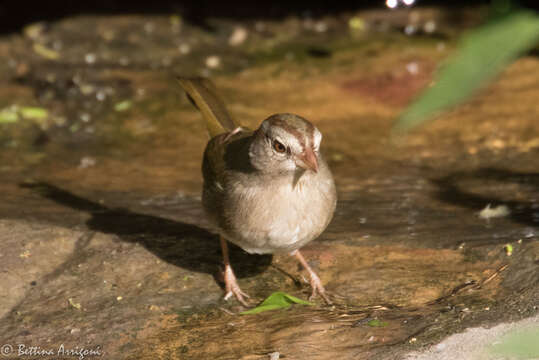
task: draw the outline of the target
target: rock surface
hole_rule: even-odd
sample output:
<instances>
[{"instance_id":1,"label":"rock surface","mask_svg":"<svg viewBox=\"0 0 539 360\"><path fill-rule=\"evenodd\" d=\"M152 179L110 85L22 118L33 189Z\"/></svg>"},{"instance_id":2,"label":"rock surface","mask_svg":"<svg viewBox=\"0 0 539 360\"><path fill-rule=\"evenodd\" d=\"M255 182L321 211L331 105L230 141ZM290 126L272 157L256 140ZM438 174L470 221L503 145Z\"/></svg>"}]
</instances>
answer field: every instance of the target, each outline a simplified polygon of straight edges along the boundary
<instances>
[{"instance_id":1,"label":"rock surface","mask_svg":"<svg viewBox=\"0 0 539 360\"><path fill-rule=\"evenodd\" d=\"M0 109L16 114L18 120L0 123L0 274L0 337L4 344L38 346L43 350L83 347L115 359L267 359L276 352L285 359L394 359L469 327L536 316L539 296L539 133L537 129L539 90L539 58L525 55L506 70L498 80L468 102L402 139L389 137L392 122L406 103L432 80L432 71L453 49L455 32L441 11L428 10L419 14L439 23L437 34L401 35L408 13L365 12L354 15L315 20L262 21L249 25L216 20L214 33L185 23L173 16L75 17L27 28L22 34L0 37L0 55L9 61L0 63ZM205 220L200 203L200 161L207 136L199 115L172 81L174 73L211 75L228 103L231 113L247 126L254 126L274 112L295 112L313 121L324 134L323 149L335 175L339 195L338 212L326 232L303 250L335 301L335 306L316 305L247 316L237 315L243 308L235 301L225 302L219 276L220 252L216 234ZM310 291L295 260L284 256L251 256L233 247L231 260L243 289L259 302L274 291L283 291L305 299ZM482 219L477 214L488 205L506 205L511 213L501 218ZM242 43L231 46L228 40L238 26L249 33ZM46 109L46 116L23 116L26 106ZM210 56L219 56L219 67L207 68L204 61ZM511 256L503 248L512 244Z\"/></svg>"}]
</instances>

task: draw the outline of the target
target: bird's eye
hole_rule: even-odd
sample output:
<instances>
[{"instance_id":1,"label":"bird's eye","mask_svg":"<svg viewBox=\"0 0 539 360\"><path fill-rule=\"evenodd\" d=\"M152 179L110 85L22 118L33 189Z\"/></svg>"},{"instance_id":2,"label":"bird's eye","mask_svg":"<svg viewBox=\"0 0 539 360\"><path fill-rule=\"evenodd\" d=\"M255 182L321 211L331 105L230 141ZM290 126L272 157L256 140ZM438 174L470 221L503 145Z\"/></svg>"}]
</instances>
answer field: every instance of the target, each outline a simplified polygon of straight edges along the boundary
<instances>
[{"instance_id":1,"label":"bird's eye","mask_svg":"<svg viewBox=\"0 0 539 360\"><path fill-rule=\"evenodd\" d=\"M273 146L274 150L278 152L278 153L282 153L286 152L286 147L280 142L276 140L273 141Z\"/></svg>"}]
</instances>

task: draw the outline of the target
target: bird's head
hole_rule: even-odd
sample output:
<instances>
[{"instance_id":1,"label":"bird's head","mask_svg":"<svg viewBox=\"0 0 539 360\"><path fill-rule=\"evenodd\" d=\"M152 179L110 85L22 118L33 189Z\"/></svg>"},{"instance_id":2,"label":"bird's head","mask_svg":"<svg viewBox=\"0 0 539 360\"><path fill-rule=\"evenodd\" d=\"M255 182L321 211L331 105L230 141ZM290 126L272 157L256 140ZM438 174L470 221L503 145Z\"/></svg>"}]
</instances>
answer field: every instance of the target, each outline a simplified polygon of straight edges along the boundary
<instances>
[{"instance_id":1,"label":"bird's head","mask_svg":"<svg viewBox=\"0 0 539 360\"><path fill-rule=\"evenodd\" d=\"M319 149L322 136L319 130L307 120L299 116L292 114L285 113L281 114L275 114L264 120L256 132L250 147L249 155L253 166L259 170L268 173L276 173L304 171L311 171L317 174L319 163Z\"/></svg>"}]
</instances>

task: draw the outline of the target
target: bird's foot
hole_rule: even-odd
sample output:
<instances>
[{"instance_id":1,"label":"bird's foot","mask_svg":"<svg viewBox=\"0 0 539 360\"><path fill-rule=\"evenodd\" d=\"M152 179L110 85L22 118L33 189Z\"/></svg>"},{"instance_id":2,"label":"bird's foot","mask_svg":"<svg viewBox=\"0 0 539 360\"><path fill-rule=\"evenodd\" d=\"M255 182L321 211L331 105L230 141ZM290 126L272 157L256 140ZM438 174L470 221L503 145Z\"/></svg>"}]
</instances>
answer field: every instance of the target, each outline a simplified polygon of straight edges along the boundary
<instances>
[{"instance_id":1,"label":"bird's foot","mask_svg":"<svg viewBox=\"0 0 539 360\"><path fill-rule=\"evenodd\" d=\"M312 288L312 292L310 297L309 298L310 302L311 301L315 298L316 298L317 294L321 296L328 305L332 305L332 303L328 296L326 294L325 289L322 284L320 279L314 271L310 271L312 272L309 272L310 278L310 284Z\"/></svg>"},{"instance_id":2,"label":"bird's foot","mask_svg":"<svg viewBox=\"0 0 539 360\"><path fill-rule=\"evenodd\" d=\"M225 289L226 293L223 300L227 300L234 296L240 303L245 306L249 306L247 302L244 298L249 298L249 295L248 295L242 291L237 282L237 280L230 266L225 266L223 273L223 277L225 284Z\"/></svg>"},{"instance_id":3,"label":"bird's foot","mask_svg":"<svg viewBox=\"0 0 539 360\"><path fill-rule=\"evenodd\" d=\"M296 257L301 264L304 268L309 274L310 278L310 284L312 288L312 293L309 300L313 300L318 293L328 305L332 305L332 303L327 295L319 277L309 265L305 259L302 255L299 250L295 251L290 254Z\"/></svg>"}]
</instances>

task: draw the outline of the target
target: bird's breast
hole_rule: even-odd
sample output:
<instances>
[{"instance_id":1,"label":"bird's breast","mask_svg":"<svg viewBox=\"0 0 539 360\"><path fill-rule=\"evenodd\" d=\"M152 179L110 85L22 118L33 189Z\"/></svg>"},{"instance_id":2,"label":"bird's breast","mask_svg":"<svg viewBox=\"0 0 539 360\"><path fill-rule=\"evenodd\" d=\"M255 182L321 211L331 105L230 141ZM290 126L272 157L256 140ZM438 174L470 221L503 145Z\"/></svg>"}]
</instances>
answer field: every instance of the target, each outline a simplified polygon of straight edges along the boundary
<instances>
[{"instance_id":1,"label":"bird's breast","mask_svg":"<svg viewBox=\"0 0 539 360\"><path fill-rule=\"evenodd\" d=\"M265 181L251 182L237 182L227 194L225 213L227 218L227 228L223 229L226 237L232 242L238 245L248 252L255 253L268 253L292 251L299 248L315 238L325 229L331 219L335 206L335 187L331 176L303 176L295 185L291 179L283 178L277 178Z\"/></svg>"}]
</instances>

